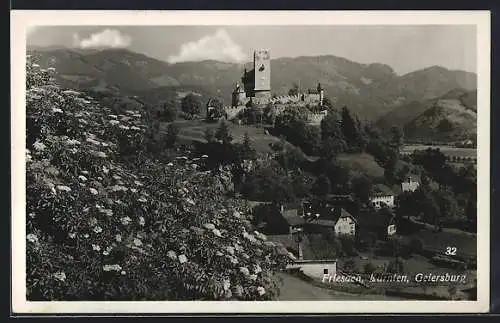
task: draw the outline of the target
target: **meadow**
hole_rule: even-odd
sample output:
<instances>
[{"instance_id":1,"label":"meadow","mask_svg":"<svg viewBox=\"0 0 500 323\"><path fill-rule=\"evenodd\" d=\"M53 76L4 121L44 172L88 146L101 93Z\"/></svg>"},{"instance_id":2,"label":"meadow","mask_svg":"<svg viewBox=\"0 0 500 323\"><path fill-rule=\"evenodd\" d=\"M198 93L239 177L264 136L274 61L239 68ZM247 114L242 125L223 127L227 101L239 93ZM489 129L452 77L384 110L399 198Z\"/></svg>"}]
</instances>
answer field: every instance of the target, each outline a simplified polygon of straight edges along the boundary
<instances>
[{"instance_id":1,"label":"meadow","mask_svg":"<svg viewBox=\"0 0 500 323\"><path fill-rule=\"evenodd\" d=\"M466 157L477 158L477 149L471 148L460 148L449 146L445 146L441 145L437 146L419 145L407 145L402 148L402 153L411 153L415 150L425 150L429 148L439 148L442 153L446 155L461 157Z\"/></svg>"}]
</instances>

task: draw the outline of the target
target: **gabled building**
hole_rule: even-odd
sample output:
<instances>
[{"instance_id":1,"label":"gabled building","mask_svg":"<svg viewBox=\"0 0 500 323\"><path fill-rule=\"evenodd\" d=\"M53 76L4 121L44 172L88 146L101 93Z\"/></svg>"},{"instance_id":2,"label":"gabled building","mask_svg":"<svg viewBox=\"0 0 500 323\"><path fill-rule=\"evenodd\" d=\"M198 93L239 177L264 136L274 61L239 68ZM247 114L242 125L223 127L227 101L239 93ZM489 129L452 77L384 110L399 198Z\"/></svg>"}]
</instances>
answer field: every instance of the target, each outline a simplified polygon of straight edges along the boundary
<instances>
[{"instance_id":1,"label":"gabled building","mask_svg":"<svg viewBox=\"0 0 500 323\"><path fill-rule=\"evenodd\" d=\"M402 192L413 192L418 189L419 185L419 182L414 180L412 180L414 179L410 176L409 175L405 181L401 183L401 188Z\"/></svg>"},{"instance_id":2,"label":"gabled building","mask_svg":"<svg viewBox=\"0 0 500 323\"><path fill-rule=\"evenodd\" d=\"M390 188L383 184L375 184L372 188L369 198L369 200L373 206L377 209L379 209L385 206L392 208L395 206L395 194Z\"/></svg>"}]
</instances>

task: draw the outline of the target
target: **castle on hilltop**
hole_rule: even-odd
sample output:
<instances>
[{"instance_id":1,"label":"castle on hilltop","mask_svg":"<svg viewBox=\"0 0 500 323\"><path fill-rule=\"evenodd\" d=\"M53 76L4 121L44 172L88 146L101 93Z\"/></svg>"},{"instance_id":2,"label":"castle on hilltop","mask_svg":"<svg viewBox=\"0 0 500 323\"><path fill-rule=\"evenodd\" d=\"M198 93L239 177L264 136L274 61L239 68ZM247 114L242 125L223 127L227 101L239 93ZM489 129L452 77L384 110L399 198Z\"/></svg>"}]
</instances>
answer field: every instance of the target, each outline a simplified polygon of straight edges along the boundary
<instances>
[{"instance_id":1,"label":"castle on hilltop","mask_svg":"<svg viewBox=\"0 0 500 323\"><path fill-rule=\"evenodd\" d=\"M270 104L276 114L280 114L289 106L308 108L308 119L310 124L319 124L324 117L326 116L327 112L323 105L324 99L324 90L319 82L316 89L310 89L302 94L298 88L296 94L292 95L277 96L273 96L271 92L271 60L270 51L266 49L262 50L254 50L253 67L249 72L245 67L241 80L242 86L238 83L232 93L231 106L224 107L225 115L226 119L234 119L238 114L251 106L262 108ZM214 108L207 104L207 115Z\"/></svg>"}]
</instances>

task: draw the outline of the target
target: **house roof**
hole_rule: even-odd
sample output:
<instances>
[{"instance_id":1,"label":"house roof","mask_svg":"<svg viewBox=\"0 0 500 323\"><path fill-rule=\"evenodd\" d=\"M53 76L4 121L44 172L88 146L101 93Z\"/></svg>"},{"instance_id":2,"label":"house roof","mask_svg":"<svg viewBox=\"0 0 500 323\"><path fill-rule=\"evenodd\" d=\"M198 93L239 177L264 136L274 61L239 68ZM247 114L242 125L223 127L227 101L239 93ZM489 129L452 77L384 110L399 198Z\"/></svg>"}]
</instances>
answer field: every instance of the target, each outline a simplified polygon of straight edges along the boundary
<instances>
[{"instance_id":1,"label":"house roof","mask_svg":"<svg viewBox=\"0 0 500 323\"><path fill-rule=\"evenodd\" d=\"M283 213L283 217L287 222L290 226L302 225L306 222L304 220L300 215L299 217L298 210L296 209L291 209L289 210L285 210Z\"/></svg>"},{"instance_id":2,"label":"house roof","mask_svg":"<svg viewBox=\"0 0 500 323\"><path fill-rule=\"evenodd\" d=\"M340 218L350 217L356 222L357 222L356 218L352 216L352 215L343 208L332 207L328 208L325 208L320 211L320 216L317 218L313 218L306 223L332 227L336 225L336 224Z\"/></svg>"},{"instance_id":3,"label":"house roof","mask_svg":"<svg viewBox=\"0 0 500 323\"><path fill-rule=\"evenodd\" d=\"M362 227L379 228L383 228L387 227L394 218L394 215L388 212L384 211L380 212L372 211L363 211L358 213L357 217L358 223Z\"/></svg>"},{"instance_id":4,"label":"house roof","mask_svg":"<svg viewBox=\"0 0 500 323\"><path fill-rule=\"evenodd\" d=\"M394 192L387 186L383 184L375 184L374 186L373 184L371 195L375 196L388 195L394 195Z\"/></svg>"}]
</instances>

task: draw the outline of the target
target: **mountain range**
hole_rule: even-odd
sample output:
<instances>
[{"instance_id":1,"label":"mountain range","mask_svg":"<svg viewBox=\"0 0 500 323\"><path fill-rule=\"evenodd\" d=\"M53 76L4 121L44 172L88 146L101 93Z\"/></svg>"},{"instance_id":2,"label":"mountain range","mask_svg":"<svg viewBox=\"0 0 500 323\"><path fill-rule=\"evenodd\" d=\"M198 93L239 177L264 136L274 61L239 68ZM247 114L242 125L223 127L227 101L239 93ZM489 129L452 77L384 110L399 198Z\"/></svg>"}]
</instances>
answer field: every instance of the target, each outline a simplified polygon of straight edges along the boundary
<instances>
[{"instance_id":1,"label":"mountain range","mask_svg":"<svg viewBox=\"0 0 500 323\"><path fill-rule=\"evenodd\" d=\"M399 76L390 66L378 63L370 64L362 64L343 58L330 55L322 56L305 56L293 58L276 58L271 61L271 84L273 95L285 95L295 82L303 90L316 87L319 81L325 89L326 96L338 107L346 106L358 115L361 119L375 121L393 112L411 110L408 106L420 104L444 95L456 89L475 91L477 86L477 77L475 73L434 66ZM236 64L210 60L195 62L185 62L173 64L124 49L78 49L55 47L47 48L28 48L27 53L34 56L42 67L55 67L58 73L59 82L66 86L79 89L88 89L119 92L125 95L133 95L148 103L169 99L174 95L180 97L187 92L196 92L206 100L211 96L219 96L226 105L230 104L231 93L236 83L241 81L244 68L251 69L252 63Z\"/></svg>"}]
</instances>

